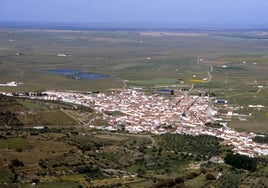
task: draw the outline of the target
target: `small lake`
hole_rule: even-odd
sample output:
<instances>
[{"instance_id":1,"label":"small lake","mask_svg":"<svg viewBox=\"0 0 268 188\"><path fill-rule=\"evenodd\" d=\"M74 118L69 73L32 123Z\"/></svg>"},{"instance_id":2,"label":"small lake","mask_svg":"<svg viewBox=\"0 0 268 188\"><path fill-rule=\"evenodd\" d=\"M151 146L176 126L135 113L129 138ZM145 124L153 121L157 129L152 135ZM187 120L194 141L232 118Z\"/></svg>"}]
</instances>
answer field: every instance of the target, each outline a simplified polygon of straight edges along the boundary
<instances>
[{"instance_id":1,"label":"small lake","mask_svg":"<svg viewBox=\"0 0 268 188\"><path fill-rule=\"evenodd\" d=\"M45 70L44 72L48 73L52 73L56 74L63 75L71 79L82 80L98 79L109 78L109 76L105 75L97 74L89 72L79 70L65 69L54 69L52 70Z\"/></svg>"},{"instance_id":2,"label":"small lake","mask_svg":"<svg viewBox=\"0 0 268 188\"><path fill-rule=\"evenodd\" d=\"M170 93L171 91L171 89L161 88L163 89L159 89L155 90L155 92L164 93Z\"/></svg>"}]
</instances>

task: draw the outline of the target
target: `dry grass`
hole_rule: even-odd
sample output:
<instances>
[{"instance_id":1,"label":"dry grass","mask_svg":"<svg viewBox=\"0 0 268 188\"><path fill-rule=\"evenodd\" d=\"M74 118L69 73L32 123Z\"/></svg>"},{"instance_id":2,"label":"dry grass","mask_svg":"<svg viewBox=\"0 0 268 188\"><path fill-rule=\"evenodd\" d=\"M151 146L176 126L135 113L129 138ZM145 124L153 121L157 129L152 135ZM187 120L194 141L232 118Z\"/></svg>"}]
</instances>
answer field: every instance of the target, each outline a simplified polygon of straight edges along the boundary
<instances>
[{"instance_id":1,"label":"dry grass","mask_svg":"<svg viewBox=\"0 0 268 188\"><path fill-rule=\"evenodd\" d=\"M69 116L67 115L63 112L59 110L49 110L47 111L41 111L33 112L29 114L21 114L17 117L27 126L39 126L37 125L46 126L73 126L77 124L77 122Z\"/></svg>"},{"instance_id":2,"label":"dry grass","mask_svg":"<svg viewBox=\"0 0 268 188\"><path fill-rule=\"evenodd\" d=\"M262 133L268 133L268 130L267 121L243 121L233 120L227 125L230 127L236 129L240 131L252 132L264 134Z\"/></svg>"},{"instance_id":3,"label":"dry grass","mask_svg":"<svg viewBox=\"0 0 268 188\"><path fill-rule=\"evenodd\" d=\"M190 79L189 82L196 83L205 83L207 81L195 79Z\"/></svg>"},{"instance_id":4,"label":"dry grass","mask_svg":"<svg viewBox=\"0 0 268 188\"><path fill-rule=\"evenodd\" d=\"M134 183L139 182L143 180L142 178L111 178L111 179L95 180L93 180L91 181L92 185L96 186L107 185L115 184L119 183L123 184Z\"/></svg>"},{"instance_id":5,"label":"dry grass","mask_svg":"<svg viewBox=\"0 0 268 188\"><path fill-rule=\"evenodd\" d=\"M28 137L29 146L30 144L31 148L24 152L18 152L10 150L4 150L0 151L0 152L4 158L8 160L8 161L12 159L16 159L16 158L22 161L26 166L31 165L37 164L38 163L40 159L44 159L63 154L63 153L68 151L73 148L72 147L61 142L54 141L52 140L46 140L51 138L48 138L43 140L39 140L41 139L37 137L36 138L30 137L29 139Z\"/></svg>"}]
</instances>

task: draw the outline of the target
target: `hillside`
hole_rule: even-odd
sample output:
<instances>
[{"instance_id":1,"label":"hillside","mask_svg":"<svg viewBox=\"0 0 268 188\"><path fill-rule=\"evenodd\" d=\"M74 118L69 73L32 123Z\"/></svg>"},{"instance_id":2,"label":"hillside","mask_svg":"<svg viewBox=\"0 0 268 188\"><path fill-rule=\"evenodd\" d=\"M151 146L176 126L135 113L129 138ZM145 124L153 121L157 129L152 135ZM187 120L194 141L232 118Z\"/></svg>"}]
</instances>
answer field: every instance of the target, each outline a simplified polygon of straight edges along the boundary
<instances>
[{"instance_id":1,"label":"hillside","mask_svg":"<svg viewBox=\"0 0 268 188\"><path fill-rule=\"evenodd\" d=\"M30 187L36 184L40 187L161 187L165 186L172 187L204 187L208 186L225 187L231 185L250 187L261 184L267 186L267 158L253 159L258 163L256 171L247 171L233 168L222 161L225 155L230 152L230 147L220 145L220 140L214 137L208 136L168 135L132 134L123 131L115 132L108 132L86 128L82 122L77 124L75 120L70 124L69 120L64 122L59 126L48 125L39 130L34 127L42 127L47 121L39 119L34 126L25 122L32 122L23 117L24 126L13 126L14 119L20 122L16 115L31 112L30 119L35 119L35 116L40 116L40 111L45 117L49 111L53 112L58 103L42 103L38 101L24 100L17 98L0 96L2 103L1 112L7 117L13 119L6 122L9 126L5 126L0 129L0 187L16 187L18 183L23 187ZM69 109L67 104L59 104L67 110L68 114L72 114L72 118L96 113L86 108L74 110ZM50 123L54 121L65 112L56 116L50 116ZM13 113L8 111L20 106Z\"/></svg>"}]
</instances>

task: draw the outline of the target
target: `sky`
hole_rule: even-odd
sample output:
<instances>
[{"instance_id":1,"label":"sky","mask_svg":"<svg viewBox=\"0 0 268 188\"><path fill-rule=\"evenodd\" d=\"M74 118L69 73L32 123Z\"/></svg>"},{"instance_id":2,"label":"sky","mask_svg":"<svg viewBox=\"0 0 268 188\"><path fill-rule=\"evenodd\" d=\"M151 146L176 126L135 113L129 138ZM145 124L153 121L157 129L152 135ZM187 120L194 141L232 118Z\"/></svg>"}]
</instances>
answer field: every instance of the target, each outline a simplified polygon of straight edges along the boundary
<instances>
[{"instance_id":1,"label":"sky","mask_svg":"<svg viewBox=\"0 0 268 188\"><path fill-rule=\"evenodd\" d=\"M77 23L143 23L166 24L210 25L245 25L249 24L260 25L268 25L268 0L0 0L0 21L42 22L54 22Z\"/></svg>"}]
</instances>

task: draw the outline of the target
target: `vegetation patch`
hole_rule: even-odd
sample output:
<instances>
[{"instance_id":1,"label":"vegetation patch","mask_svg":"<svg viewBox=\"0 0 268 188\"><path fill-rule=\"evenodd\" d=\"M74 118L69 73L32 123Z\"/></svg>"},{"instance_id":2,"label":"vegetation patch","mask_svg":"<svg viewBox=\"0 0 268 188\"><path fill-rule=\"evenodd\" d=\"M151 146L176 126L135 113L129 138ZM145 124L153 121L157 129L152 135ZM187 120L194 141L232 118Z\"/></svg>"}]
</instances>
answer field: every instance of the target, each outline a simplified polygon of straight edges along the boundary
<instances>
[{"instance_id":1,"label":"vegetation patch","mask_svg":"<svg viewBox=\"0 0 268 188\"><path fill-rule=\"evenodd\" d=\"M0 149L12 149L18 151L22 151L29 148L30 146L27 140L28 139L17 137L13 137L15 138L1 138L0 141Z\"/></svg>"},{"instance_id":2,"label":"vegetation patch","mask_svg":"<svg viewBox=\"0 0 268 188\"><path fill-rule=\"evenodd\" d=\"M253 141L260 143L264 143L268 144L268 135L264 135L266 136L257 136L253 138Z\"/></svg>"},{"instance_id":3,"label":"vegetation patch","mask_svg":"<svg viewBox=\"0 0 268 188\"><path fill-rule=\"evenodd\" d=\"M239 169L243 169L253 171L257 170L256 169L256 163L254 159L244 155L228 153L225 158L224 160L226 164L232 165L234 167Z\"/></svg>"},{"instance_id":4,"label":"vegetation patch","mask_svg":"<svg viewBox=\"0 0 268 188\"><path fill-rule=\"evenodd\" d=\"M19 99L17 100L19 104L20 104L24 107L30 110L47 110L48 108L48 106L41 102L39 102L32 100L23 99Z\"/></svg>"},{"instance_id":5,"label":"vegetation patch","mask_svg":"<svg viewBox=\"0 0 268 188\"><path fill-rule=\"evenodd\" d=\"M244 62L263 62L268 60L262 57L264 56L260 54L237 54L235 55L227 55L223 56L218 59L220 61L239 62L241 63Z\"/></svg>"},{"instance_id":6,"label":"vegetation patch","mask_svg":"<svg viewBox=\"0 0 268 188\"><path fill-rule=\"evenodd\" d=\"M39 183L38 186L40 188L76 188L80 185L78 183L74 182L55 182L51 183Z\"/></svg>"},{"instance_id":7,"label":"vegetation patch","mask_svg":"<svg viewBox=\"0 0 268 188\"><path fill-rule=\"evenodd\" d=\"M91 123L94 125L97 126L108 126L109 125L107 120L101 119L97 119Z\"/></svg>"},{"instance_id":8,"label":"vegetation patch","mask_svg":"<svg viewBox=\"0 0 268 188\"><path fill-rule=\"evenodd\" d=\"M189 82L196 83L205 83L207 81L195 79L190 79Z\"/></svg>"},{"instance_id":9,"label":"vegetation patch","mask_svg":"<svg viewBox=\"0 0 268 188\"><path fill-rule=\"evenodd\" d=\"M1 179L0 177L0 183L4 183L10 182L12 179L9 178L12 177L13 174L12 173L10 169L4 168L0 168L0 175ZM1 187L3 186L0 184L0 188Z\"/></svg>"},{"instance_id":10,"label":"vegetation patch","mask_svg":"<svg viewBox=\"0 0 268 188\"><path fill-rule=\"evenodd\" d=\"M9 111L7 112L0 112L0 127L19 127L23 126L23 123L21 122L20 121L17 117L16 114Z\"/></svg>"},{"instance_id":11,"label":"vegetation patch","mask_svg":"<svg viewBox=\"0 0 268 188\"><path fill-rule=\"evenodd\" d=\"M214 123L208 122L204 124L206 125L205 126L211 127L214 128L222 128L223 126L219 123Z\"/></svg>"},{"instance_id":12,"label":"vegetation patch","mask_svg":"<svg viewBox=\"0 0 268 188\"><path fill-rule=\"evenodd\" d=\"M25 110L25 108L12 97L8 97L1 94L0 95L0 112L17 112L21 110Z\"/></svg>"},{"instance_id":13,"label":"vegetation patch","mask_svg":"<svg viewBox=\"0 0 268 188\"><path fill-rule=\"evenodd\" d=\"M19 119L27 126L64 126L72 126L77 124L75 120L70 117L63 112L59 110L51 110L47 111L40 111L27 113L21 114L19 115Z\"/></svg>"},{"instance_id":14,"label":"vegetation patch","mask_svg":"<svg viewBox=\"0 0 268 188\"><path fill-rule=\"evenodd\" d=\"M174 84L178 82L178 80L177 79L161 78L156 78L158 79L146 80L131 80L126 83L131 85L146 86L152 86L157 85L170 84Z\"/></svg>"},{"instance_id":15,"label":"vegetation patch","mask_svg":"<svg viewBox=\"0 0 268 188\"><path fill-rule=\"evenodd\" d=\"M104 112L104 113L110 116L124 116L125 114L119 111L108 111Z\"/></svg>"},{"instance_id":16,"label":"vegetation patch","mask_svg":"<svg viewBox=\"0 0 268 188\"><path fill-rule=\"evenodd\" d=\"M86 181L86 175L84 174L76 174L74 175L64 175L60 177L61 181L66 182L82 182Z\"/></svg>"},{"instance_id":17,"label":"vegetation patch","mask_svg":"<svg viewBox=\"0 0 268 188\"><path fill-rule=\"evenodd\" d=\"M190 153L204 155L208 155L212 156L217 155L221 152L220 151L219 139L215 137L206 135L195 136L180 134L166 134L159 136L157 139L157 143L162 146L168 149L178 152L182 152L186 151Z\"/></svg>"},{"instance_id":18,"label":"vegetation patch","mask_svg":"<svg viewBox=\"0 0 268 188\"><path fill-rule=\"evenodd\" d=\"M27 140L28 139L22 138L18 138L18 137L16 138L11 138L7 139L8 144L9 148L13 149L17 151L22 151L28 148L29 148L29 144Z\"/></svg>"}]
</instances>

